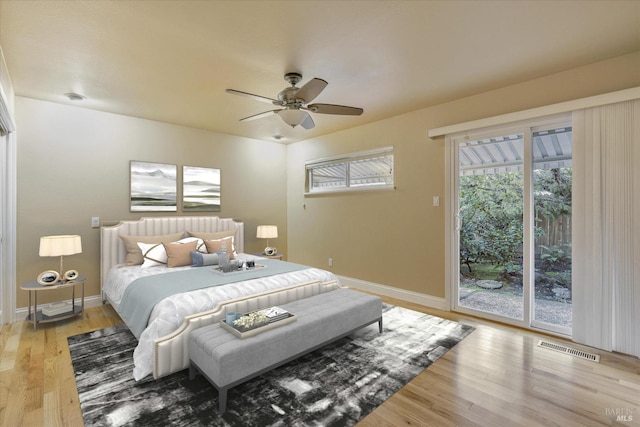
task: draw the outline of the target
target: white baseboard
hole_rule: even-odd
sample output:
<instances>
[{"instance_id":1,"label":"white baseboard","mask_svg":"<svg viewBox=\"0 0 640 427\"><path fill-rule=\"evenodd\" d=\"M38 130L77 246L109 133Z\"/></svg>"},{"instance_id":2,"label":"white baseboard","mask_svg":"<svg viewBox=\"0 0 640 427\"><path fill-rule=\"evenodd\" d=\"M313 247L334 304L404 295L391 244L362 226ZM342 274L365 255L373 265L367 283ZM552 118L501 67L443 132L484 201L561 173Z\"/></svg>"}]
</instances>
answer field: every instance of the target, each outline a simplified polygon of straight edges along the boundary
<instances>
[{"instance_id":1,"label":"white baseboard","mask_svg":"<svg viewBox=\"0 0 640 427\"><path fill-rule=\"evenodd\" d=\"M375 283L353 278L342 276L338 276L342 284L351 288L360 289L409 302L416 303L428 307L445 311L449 311L444 298L436 297L429 295Z\"/></svg>"},{"instance_id":2,"label":"white baseboard","mask_svg":"<svg viewBox=\"0 0 640 427\"><path fill-rule=\"evenodd\" d=\"M99 306L103 304L102 299L100 295L85 297L84 304L85 309ZM26 316L28 313L28 307L21 307L16 309L16 316ZM80 304L79 298L75 298L76 305ZM71 303L71 299L64 301L65 302ZM48 303L44 303L43 305ZM41 304L38 305L41 306Z\"/></svg>"},{"instance_id":3,"label":"white baseboard","mask_svg":"<svg viewBox=\"0 0 640 427\"><path fill-rule=\"evenodd\" d=\"M364 290L378 294L402 300L419 304L428 307L445 311L448 311L444 298L437 297L380 284L343 276L338 276L342 285L353 288ZM85 309L99 306L103 304L101 295L90 296L85 298ZM16 310L16 316L25 316L28 312L28 307L21 307ZM64 302L71 303L71 299ZM76 299L76 305L80 302Z\"/></svg>"}]
</instances>

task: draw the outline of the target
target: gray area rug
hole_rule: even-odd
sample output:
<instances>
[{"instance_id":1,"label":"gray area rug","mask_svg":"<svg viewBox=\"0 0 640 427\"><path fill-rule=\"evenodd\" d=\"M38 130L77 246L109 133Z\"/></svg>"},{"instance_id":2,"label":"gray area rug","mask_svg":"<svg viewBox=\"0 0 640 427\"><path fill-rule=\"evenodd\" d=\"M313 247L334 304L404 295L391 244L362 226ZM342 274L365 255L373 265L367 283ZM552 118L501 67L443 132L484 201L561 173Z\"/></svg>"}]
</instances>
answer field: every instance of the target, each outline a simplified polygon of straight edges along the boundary
<instances>
[{"instance_id":1,"label":"gray area rug","mask_svg":"<svg viewBox=\"0 0 640 427\"><path fill-rule=\"evenodd\" d=\"M222 417L217 414L217 392L201 375L191 381L186 370L158 380L149 377L138 382L132 379L132 354L137 341L124 325L70 337L68 340L85 426L351 426L355 424L473 331L473 327L394 306L384 305L383 321L384 331L379 335L377 323L228 391L228 410Z\"/></svg>"}]
</instances>

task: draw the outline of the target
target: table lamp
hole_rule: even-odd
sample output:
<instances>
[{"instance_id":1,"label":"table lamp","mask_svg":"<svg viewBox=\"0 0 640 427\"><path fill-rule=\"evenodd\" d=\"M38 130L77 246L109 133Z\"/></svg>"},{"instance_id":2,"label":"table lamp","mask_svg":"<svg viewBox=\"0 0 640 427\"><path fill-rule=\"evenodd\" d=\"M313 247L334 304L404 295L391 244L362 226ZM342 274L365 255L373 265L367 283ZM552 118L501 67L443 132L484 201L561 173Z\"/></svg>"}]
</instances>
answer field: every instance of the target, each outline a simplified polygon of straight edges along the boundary
<instances>
[{"instance_id":1,"label":"table lamp","mask_svg":"<svg viewBox=\"0 0 640 427\"><path fill-rule=\"evenodd\" d=\"M266 246L263 253L266 255L275 255L277 252L277 248L269 246L269 238L278 238L278 233L277 226L273 225L259 225L257 228L257 238L267 238L267 248Z\"/></svg>"},{"instance_id":2,"label":"table lamp","mask_svg":"<svg viewBox=\"0 0 640 427\"><path fill-rule=\"evenodd\" d=\"M60 256L60 277L65 277L65 272L63 268L63 256L82 253L81 238L79 235L58 235L56 236L44 236L40 238L39 256L43 257L46 256Z\"/></svg>"}]
</instances>

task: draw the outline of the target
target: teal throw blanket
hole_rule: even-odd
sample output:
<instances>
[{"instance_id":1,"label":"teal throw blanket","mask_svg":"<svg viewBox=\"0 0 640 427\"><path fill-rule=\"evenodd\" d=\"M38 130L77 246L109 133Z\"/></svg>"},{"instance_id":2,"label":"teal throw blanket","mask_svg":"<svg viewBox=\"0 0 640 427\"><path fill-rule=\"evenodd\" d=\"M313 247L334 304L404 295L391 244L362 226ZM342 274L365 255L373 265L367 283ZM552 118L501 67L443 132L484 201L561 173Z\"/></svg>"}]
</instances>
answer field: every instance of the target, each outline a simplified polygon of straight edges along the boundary
<instances>
[{"instance_id":1,"label":"teal throw blanket","mask_svg":"<svg viewBox=\"0 0 640 427\"><path fill-rule=\"evenodd\" d=\"M153 307L163 299L172 295L204 288L217 286L301 270L310 267L278 260L260 259L255 262L266 267L228 273L217 273L212 270L218 266L196 267L189 269L138 278L131 283L124 292L118 311L120 315L135 336L139 338L141 334L146 327Z\"/></svg>"}]
</instances>

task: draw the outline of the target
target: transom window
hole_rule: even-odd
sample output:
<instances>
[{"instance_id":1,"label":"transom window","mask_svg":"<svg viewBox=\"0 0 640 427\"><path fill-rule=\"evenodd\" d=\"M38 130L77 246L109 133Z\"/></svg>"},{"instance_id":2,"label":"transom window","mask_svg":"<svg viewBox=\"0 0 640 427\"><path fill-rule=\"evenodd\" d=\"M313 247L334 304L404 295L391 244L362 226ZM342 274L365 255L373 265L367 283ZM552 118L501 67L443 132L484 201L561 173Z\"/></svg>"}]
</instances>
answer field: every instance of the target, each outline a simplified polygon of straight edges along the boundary
<instances>
[{"instance_id":1,"label":"transom window","mask_svg":"<svg viewBox=\"0 0 640 427\"><path fill-rule=\"evenodd\" d=\"M306 194L322 193L355 190L378 189L392 189L394 185L393 163L394 163L393 147L387 147L380 150L361 152L325 159L314 160L306 164Z\"/></svg>"}]
</instances>

